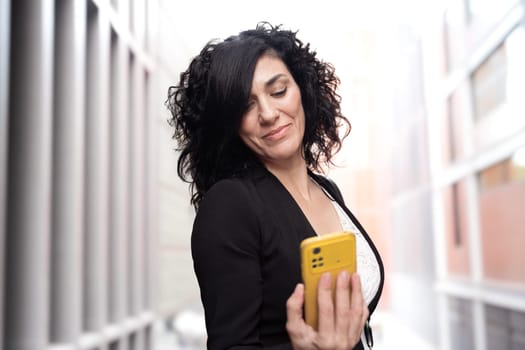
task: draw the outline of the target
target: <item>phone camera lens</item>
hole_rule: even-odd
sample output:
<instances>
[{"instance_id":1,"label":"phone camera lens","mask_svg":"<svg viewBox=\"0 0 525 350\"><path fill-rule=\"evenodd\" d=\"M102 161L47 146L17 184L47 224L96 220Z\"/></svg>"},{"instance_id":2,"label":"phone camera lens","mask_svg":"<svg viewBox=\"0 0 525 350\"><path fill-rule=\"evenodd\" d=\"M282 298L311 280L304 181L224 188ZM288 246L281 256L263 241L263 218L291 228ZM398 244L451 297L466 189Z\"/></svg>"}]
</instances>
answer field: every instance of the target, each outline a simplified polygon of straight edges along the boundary
<instances>
[{"instance_id":1,"label":"phone camera lens","mask_svg":"<svg viewBox=\"0 0 525 350\"><path fill-rule=\"evenodd\" d=\"M319 247L315 247L313 250L313 254L319 254L321 250L321 248Z\"/></svg>"}]
</instances>

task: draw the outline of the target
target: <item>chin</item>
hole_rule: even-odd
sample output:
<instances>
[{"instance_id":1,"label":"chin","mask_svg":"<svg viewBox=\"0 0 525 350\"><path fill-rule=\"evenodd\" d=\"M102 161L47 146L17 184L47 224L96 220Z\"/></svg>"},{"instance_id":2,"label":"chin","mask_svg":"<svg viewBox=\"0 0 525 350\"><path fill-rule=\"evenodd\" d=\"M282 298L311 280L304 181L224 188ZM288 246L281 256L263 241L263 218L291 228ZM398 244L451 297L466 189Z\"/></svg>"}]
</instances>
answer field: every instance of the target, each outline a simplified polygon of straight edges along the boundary
<instances>
[{"instance_id":1,"label":"chin","mask_svg":"<svg viewBox=\"0 0 525 350\"><path fill-rule=\"evenodd\" d=\"M268 159L272 161L288 161L293 159L297 157L301 157L301 152L296 148L292 149L294 150L284 150L280 152L275 152L268 156Z\"/></svg>"}]
</instances>

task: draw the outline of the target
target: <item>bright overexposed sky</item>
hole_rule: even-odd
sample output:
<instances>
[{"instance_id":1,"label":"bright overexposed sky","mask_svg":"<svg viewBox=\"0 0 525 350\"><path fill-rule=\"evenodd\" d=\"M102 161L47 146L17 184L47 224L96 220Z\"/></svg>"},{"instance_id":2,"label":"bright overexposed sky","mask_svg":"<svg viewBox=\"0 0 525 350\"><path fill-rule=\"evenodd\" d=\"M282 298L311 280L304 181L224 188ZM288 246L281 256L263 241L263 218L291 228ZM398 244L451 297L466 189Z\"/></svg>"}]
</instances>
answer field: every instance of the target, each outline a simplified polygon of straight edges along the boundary
<instances>
[{"instance_id":1,"label":"bright overexposed sky","mask_svg":"<svg viewBox=\"0 0 525 350\"><path fill-rule=\"evenodd\" d=\"M416 25L423 25L428 13L436 13L436 9L444 6L442 1L432 0L321 0L267 0L260 2L237 0L208 0L172 1L166 0L166 6L173 6L177 21L176 26L183 29L187 36L187 43L190 50L196 54L209 39L216 38L224 38L245 29L253 28L260 21L267 21L273 24L280 24L292 30L299 30L298 38L303 38L322 54L332 52L332 46L337 45L339 37L357 27L375 28L379 30L388 30L392 23L402 21L409 21Z\"/></svg>"}]
</instances>

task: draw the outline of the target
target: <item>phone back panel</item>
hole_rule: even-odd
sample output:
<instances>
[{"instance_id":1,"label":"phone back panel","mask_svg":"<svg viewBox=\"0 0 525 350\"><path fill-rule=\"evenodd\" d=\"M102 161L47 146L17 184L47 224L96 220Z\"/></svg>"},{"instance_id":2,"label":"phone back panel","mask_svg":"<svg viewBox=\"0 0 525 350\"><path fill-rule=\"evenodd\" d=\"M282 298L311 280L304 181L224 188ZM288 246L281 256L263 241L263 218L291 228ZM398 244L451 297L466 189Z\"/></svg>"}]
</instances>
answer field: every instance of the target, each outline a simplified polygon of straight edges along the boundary
<instances>
[{"instance_id":1,"label":"phone back panel","mask_svg":"<svg viewBox=\"0 0 525 350\"><path fill-rule=\"evenodd\" d=\"M303 281L305 286L305 322L317 330L317 316L318 312L317 301L317 287L319 279L324 272L330 272L332 275L332 295L334 295L337 275L341 271L346 270L351 274L356 271L356 250L355 235L351 232L337 232L339 233L328 234L316 237L306 238L301 244L301 265Z\"/></svg>"}]
</instances>

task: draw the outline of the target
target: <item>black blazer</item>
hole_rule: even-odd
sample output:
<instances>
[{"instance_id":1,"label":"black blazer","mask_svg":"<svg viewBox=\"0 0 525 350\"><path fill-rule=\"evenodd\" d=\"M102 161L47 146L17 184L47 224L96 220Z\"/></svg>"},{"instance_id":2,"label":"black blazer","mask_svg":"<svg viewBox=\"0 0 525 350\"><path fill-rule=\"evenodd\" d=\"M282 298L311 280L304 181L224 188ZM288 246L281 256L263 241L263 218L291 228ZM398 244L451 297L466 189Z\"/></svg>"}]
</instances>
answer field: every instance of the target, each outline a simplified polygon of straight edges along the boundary
<instances>
[{"instance_id":1,"label":"black blazer","mask_svg":"<svg viewBox=\"0 0 525 350\"><path fill-rule=\"evenodd\" d=\"M194 223L191 242L194 267L200 288L205 315L208 338L207 345L209 350L230 349L251 349L273 347L280 349L291 349L290 341L285 328L286 320L286 302L297 284L301 282L300 257L299 243L305 238L315 236L315 231L295 201L277 178L264 168L248 170L244 175L217 182L206 194L200 204ZM379 262L381 277L380 289L368 307L371 314L375 308L381 293L384 277L383 265L376 249L365 230L346 207L339 191L335 185L324 177L310 173L312 177L331 194L344 209L368 241ZM360 343L355 349L363 349Z\"/></svg>"}]
</instances>

